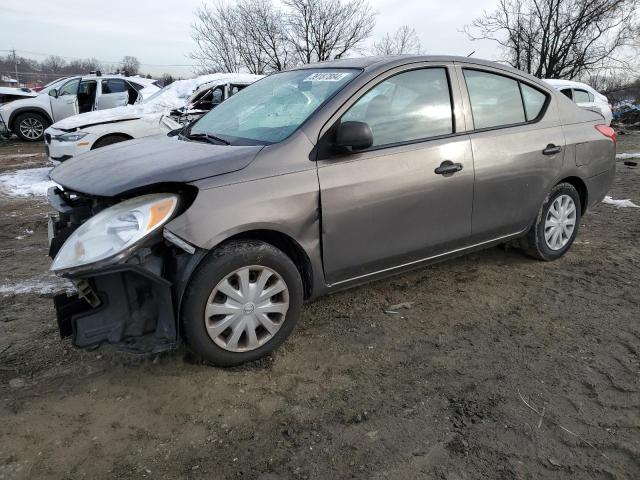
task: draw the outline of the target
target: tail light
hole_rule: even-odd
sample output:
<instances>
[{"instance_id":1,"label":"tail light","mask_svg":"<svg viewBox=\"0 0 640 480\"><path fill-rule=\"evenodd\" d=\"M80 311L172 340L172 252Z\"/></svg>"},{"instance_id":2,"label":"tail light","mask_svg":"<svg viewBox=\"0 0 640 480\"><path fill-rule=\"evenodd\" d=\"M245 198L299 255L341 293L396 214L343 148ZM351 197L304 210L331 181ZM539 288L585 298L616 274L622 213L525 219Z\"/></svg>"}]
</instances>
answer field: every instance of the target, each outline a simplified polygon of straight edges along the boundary
<instances>
[{"instance_id":1,"label":"tail light","mask_svg":"<svg viewBox=\"0 0 640 480\"><path fill-rule=\"evenodd\" d=\"M603 135L611 140L614 144L615 145L617 145L617 136L614 129L608 126L604 125L596 125L595 128Z\"/></svg>"}]
</instances>

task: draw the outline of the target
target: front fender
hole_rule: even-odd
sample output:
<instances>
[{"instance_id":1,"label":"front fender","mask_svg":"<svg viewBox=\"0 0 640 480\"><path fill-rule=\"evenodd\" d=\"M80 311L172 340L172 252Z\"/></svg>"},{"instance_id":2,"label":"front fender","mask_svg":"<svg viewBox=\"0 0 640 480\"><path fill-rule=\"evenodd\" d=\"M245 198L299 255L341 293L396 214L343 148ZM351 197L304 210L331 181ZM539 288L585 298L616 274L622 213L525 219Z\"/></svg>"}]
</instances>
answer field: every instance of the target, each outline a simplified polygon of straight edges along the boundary
<instances>
[{"instance_id":1,"label":"front fender","mask_svg":"<svg viewBox=\"0 0 640 480\"><path fill-rule=\"evenodd\" d=\"M167 224L165 228L182 239L201 249L209 251L232 237L252 231L271 231L287 236L302 248L310 261L314 274L314 285L323 286L320 236L319 188L315 168L303 171L256 180L200 190L192 205L181 215Z\"/></svg>"},{"instance_id":2,"label":"front fender","mask_svg":"<svg viewBox=\"0 0 640 480\"><path fill-rule=\"evenodd\" d=\"M24 106L26 107L21 107L14 110L10 113L9 118L7 122L7 126L9 129L13 129L13 123L17 116L23 113L30 112L34 112L42 115L46 118L50 125L53 123L51 115L44 109L40 107L32 106Z\"/></svg>"}]
</instances>

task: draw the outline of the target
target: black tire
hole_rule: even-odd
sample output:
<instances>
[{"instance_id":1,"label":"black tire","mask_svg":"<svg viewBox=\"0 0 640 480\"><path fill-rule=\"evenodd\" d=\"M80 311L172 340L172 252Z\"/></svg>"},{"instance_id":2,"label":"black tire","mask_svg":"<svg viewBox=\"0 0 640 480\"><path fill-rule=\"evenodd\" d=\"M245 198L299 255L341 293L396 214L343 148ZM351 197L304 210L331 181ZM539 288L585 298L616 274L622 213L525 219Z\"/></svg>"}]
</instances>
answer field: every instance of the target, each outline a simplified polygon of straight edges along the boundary
<instances>
[{"instance_id":1,"label":"black tire","mask_svg":"<svg viewBox=\"0 0 640 480\"><path fill-rule=\"evenodd\" d=\"M283 343L293 330L301 314L303 301L303 287L300 273L290 258L277 248L264 242L247 240L230 242L211 252L201 263L191 277L183 298L181 313L181 329L183 337L188 347L205 362L214 365L226 367L235 366L261 358L270 353ZM267 342L255 349L243 352L234 352L224 349L213 341L206 328L204 315L205 307L214 288L228 275L238 269L256 265L266 267L277 273L284 281L288 290L289 307L279 329Z\"/></svg>"},{"instance_id":2,"label":"black tire","mask_svg":"<svg viewBox=\"0 0 640 480\"><path fill-rule=\"evenodd\" d=\"M114 135L109 135L98 140L94 144L91 149L95 149L114 144L132 139L130 137L123 135L112 134Z\"/></svg>"},{"instance_id":3,"label":"black tire","mask_svg":"<svg viewBox=\"0 0 640 480\"><path fill-rule=\"evenodd\" d=\"M574 186L568 183L560 183L554 187L544 201L539 211L534 224L531 229L525 237L521 239L521 245L526 254L536 259L547 261L553 261L561 257L569 250L575 239L578 232L580 219L582 215L580 197L578 192ZM545 238L545 222L551 206L556 199L562 195L568 195L573 200L576 211L575 226L572 233L567 242L562 248L555 250L549 247Z\"/></svg>"},{"instance_id":4,"label":"black tire","mask_svg":"<svg viewBox=\"0 0 640 480\"><path fill-rule=\"evenodd\" d=\"M18 115L13 122L13 131L21 140L29 142L44 141L44 131L49 125L48 120L41 114L33 112L27 112Z\"/></svg>"}]
</instances>

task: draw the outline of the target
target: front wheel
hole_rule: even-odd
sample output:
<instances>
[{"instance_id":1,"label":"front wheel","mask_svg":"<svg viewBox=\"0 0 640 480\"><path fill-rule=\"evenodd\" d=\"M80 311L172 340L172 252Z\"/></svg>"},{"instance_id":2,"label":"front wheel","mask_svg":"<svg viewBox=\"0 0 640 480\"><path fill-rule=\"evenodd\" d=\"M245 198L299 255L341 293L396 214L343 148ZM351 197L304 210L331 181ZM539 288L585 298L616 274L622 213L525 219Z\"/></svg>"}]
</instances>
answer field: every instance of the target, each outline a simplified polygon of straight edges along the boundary
<instances>
[{"instance_id":1,"label":"front wheel","mask_svg":"<svg viewBox=\"0 0 640 480\"><path fill-rule=\"evenodd\" d=\"M534 258L546 261L553 261L563 256L570 248L576 237L581 216L581 204L579 194L573 185L566 183L560 183L553 188L541 206L535 224L521 242L525 252Z\"/></svg>"},{"instance_id":2,"label":"front wheel","mask_svg":"<svg viewBox=\"0 0 640 480\"><path fill-rule=\"evenodd\" d=\"M23 141L34 142L44 140L44 132L48 125L47 121L41 114L29 112L18 115L14 122L15 128L15 132Z\"/></svg>"},{"instance_id":3,"label":"front wheel","mask_svg":"<svg viewBox=\"0 0 640 480\"><path fill-rule=\"evenodd\" d=\"M239 241L227 244L212 252L195 271L185 293L181 317L184 338L189 348L207 362L218 366L233 366L259 359L274 350L289 336L300 316L303 302L303 288L299 271L289 257L278 249L266 243L255 241Z\"/></svg>"}]
</instances>

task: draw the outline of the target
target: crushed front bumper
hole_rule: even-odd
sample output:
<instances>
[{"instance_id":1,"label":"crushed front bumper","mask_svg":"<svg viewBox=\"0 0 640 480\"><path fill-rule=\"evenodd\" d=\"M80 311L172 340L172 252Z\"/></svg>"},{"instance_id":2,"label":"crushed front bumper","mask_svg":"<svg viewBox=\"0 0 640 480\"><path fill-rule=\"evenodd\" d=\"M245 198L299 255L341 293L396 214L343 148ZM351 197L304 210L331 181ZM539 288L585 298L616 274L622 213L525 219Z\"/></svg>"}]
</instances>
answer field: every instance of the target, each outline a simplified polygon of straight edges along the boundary
<instances>
[{"instance_id":1,"label":"crushed front bumper","mask_svg":"<svg viewBox=\"0 0 640 480\"><path fill-rule=\"evenodd\" d=\"M176 348L178 338L172 298L171 282L151 272L143 266L126 266L95 272L89 278L74 278L75 283L79 286L79 293L71 296L62 293L53 298L61 337L71 336L74 345L83 348L108 343L120 349L137 353L155 353Z\"/></svg>"},{"instance_id":2,"label":"crushed front bumper","mask_svg":"<svg viewBox=\"0 0 640 480\"><path fill-rule=\"evenodd\" d=\"M159 235L154 241L141 247L120 263L82 270L64 275L76 285L78 292L72 296L66 293L55 296L54 301L60 335L64 338L70 336L74 345L81 348L109 344L119 349L136 353L155 353L176 348L179 341L177 314L180 300L190 274L201 257L199 252L189 253L170 244ZM48 193L49 202L59 213L49 217L49 255L53 258L73 231L103 206L81 198L74 198L53 186Z\"/></svg>"}]
</instances>

